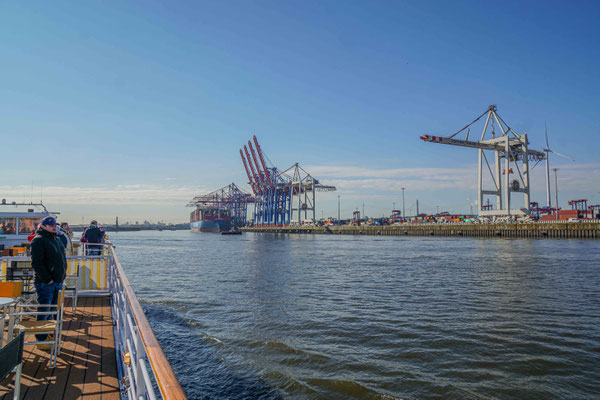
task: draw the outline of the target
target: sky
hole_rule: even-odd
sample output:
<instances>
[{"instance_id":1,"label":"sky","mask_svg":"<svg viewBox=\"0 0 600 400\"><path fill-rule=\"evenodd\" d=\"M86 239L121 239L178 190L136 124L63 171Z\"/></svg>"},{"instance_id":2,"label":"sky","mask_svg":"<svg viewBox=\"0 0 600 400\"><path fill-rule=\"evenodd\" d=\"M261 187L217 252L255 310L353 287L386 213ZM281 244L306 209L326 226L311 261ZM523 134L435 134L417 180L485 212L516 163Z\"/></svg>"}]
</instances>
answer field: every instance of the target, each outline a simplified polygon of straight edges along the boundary
<instances>
[{"instance_id":1,"label":"sky","mask_svg":"<svg viewBox=\"0 0 600 400\"><path fill-rule=\"evenodd\" d=\"M531 148L542 149L546 124L551 148L574 159L575 163L552 155L551 167L558 167L559 203L565 208L569 199L585 198L600 204L599 110L600 102L600 1L513 1L242 1L87 1L83 2L37 1L0 3L0 135L2 142L1 197L11 201L42 201L64 219L76 224L93 218L103 222L140 220L186 222L192 209L184 207L194 195L206 193L233 182L250 192L238 149L255 134L271 164L283 170L297 162L322 183L336 185L339 191L317 195L317 216L336 216L339 195L343 218L364 205L367 216L389 215L393 207L400 208L404 186L406 211L415 214L418 199L421 212L449 211L463 214L476 207L477 150L429 143L418 140L423 133L448 137L493 105L515 132L528 134ZM545 203L544 164L532 171L532 200Z\"/></svg>"}]
</instances>

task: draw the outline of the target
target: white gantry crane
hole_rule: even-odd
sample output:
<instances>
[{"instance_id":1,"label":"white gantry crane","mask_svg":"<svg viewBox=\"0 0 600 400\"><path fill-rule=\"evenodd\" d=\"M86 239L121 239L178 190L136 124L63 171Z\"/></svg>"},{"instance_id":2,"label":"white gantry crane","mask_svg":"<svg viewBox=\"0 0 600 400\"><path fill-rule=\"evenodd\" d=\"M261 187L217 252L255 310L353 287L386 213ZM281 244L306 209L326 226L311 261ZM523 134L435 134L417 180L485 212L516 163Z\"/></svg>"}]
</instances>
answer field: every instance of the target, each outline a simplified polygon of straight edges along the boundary
<instances>
[{"instance_id":1,"label":"white gantry crane","mask_svg":"<svg viewBox=\"0 0 600 400\"><path fill-rule=\"evenodd\" d=\"M441 137L426 135L419 137L424 141L478 149L478 210L480 216L501 216L522 215L526 213L522 208L511 209L511 193L524 193L524 209L529 211L530 203L530 172L529 161L539 162L547 158L547 152L528 149L529 142L526 133L518 134L510 128L498 114L496 105L491 105L486 111L465 127L448 137ZM485 116L485 124L479 140L469 140L470 127ZM495 196L496 209L484 205L484 196ZM487 171L491 180L491 187L484 187L484 165L487 166ZM492 167L485 151L493 151L494 158ZM461 132L466 132L463 139L456 138ZM504 168L501 167L504 160Z\"/></svg>"},{"instance_id":2,"label":"white gantry crane","mask_svg":"<svg viewBox=\"0 0 600 400\"><path fill-rule=\"evenodd\" d=\"M322 184L308 173L297 163L288 168L288 169L280 173L280 177L290 189L290 222L301 224L303 222L316 222L316 191L328 192L337 190L335 186L327 185Z\"/></svg>"}]
</instances>

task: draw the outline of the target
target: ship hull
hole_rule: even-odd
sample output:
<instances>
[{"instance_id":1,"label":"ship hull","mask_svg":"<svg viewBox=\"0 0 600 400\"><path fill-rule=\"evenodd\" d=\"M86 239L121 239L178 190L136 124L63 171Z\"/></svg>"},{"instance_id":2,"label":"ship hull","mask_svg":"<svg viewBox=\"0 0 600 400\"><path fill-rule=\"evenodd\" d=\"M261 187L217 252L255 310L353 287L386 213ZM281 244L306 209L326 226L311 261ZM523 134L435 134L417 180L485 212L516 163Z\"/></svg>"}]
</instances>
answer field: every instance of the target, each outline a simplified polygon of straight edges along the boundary
<instances>
[{"instance_id":1,"label":"ship hull","mask_svg":"<svg viewBox=\"0 0 600 400\"><path fill-rule=\"evenodd\" d=\"M227 231L231 229L231 220L215 219L213 220L204 220L192 222L190 223L190 227L191 231L200 232L218 232Z\"/></svg>"}]
</instances>

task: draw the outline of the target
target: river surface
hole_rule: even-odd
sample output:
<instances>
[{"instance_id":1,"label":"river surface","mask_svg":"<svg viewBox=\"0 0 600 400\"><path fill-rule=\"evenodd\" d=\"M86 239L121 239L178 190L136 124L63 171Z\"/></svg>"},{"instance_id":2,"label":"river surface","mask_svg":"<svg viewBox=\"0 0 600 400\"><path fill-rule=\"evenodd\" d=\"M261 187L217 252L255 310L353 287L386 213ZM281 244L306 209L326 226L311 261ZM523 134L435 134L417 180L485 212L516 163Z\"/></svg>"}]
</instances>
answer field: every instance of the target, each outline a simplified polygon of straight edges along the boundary
<instances>
[{"instance_id":1,"label":"river surface","mask_svg":"<svg viewBox=\"0 0 600 400\"><path fill-rule=\"evenodd\" d=\"M498 398L505 399L600 398L600 241L589 240L374 237L271 234L246 233L236 236L180 231L111 233L111 239L117 246L117 253L157 336L189 399L351 399Z\"/></svg>"}]
</instances>

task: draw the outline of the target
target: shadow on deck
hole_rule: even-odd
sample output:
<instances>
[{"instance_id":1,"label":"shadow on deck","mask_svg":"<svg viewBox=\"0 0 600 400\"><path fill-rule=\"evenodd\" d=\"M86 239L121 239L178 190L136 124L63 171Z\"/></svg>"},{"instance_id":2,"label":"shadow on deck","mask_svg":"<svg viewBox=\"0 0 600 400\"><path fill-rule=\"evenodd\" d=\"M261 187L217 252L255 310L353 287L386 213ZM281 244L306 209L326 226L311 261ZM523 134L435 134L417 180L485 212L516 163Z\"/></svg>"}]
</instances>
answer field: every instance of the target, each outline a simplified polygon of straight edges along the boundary
<instances>
[{"instance_id":1,"label":"shadow on deck","mask_svg":"<svg viewBox=\"0 0 600 400\"><path fill-rule=\"evenodd\" d=\"M80 297L75 317L71 312L70 299L66 301L63 330L63 347L55 367L48 367L49 353L38 349L34 346L25 346L21 387L21 399L73 399L78 398L101 399L116 399L120 397L115 357L115 349L112 320L110 310L110 297ZM9 374L6 380L0 382L0 400L13 399L13 374Z\"/></svg>"}]
</instances>

